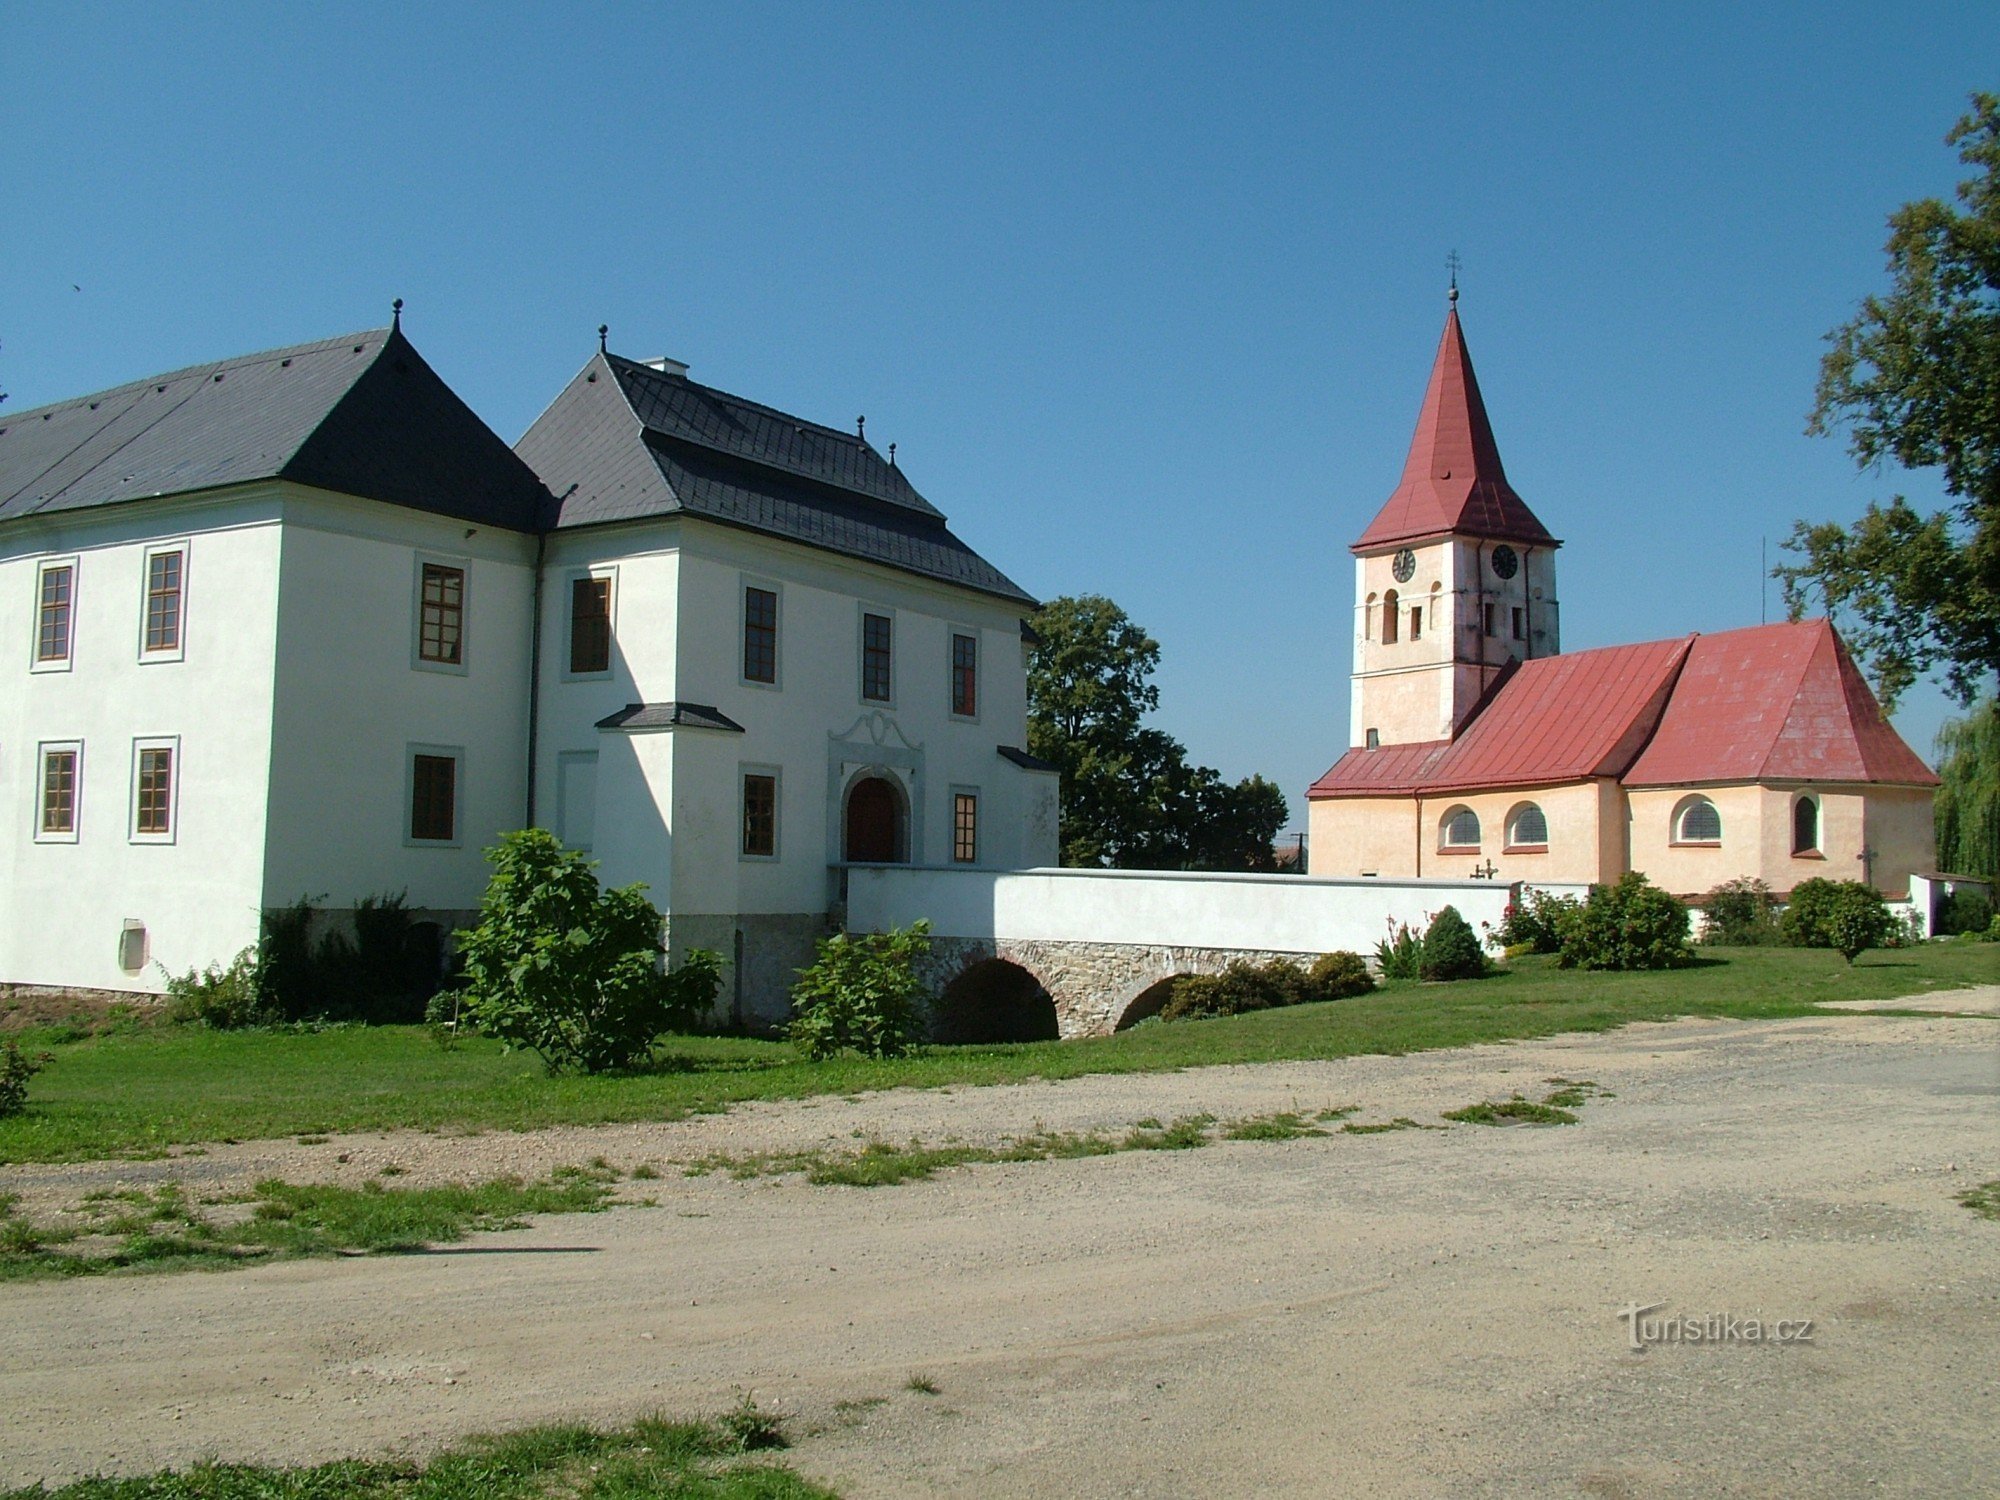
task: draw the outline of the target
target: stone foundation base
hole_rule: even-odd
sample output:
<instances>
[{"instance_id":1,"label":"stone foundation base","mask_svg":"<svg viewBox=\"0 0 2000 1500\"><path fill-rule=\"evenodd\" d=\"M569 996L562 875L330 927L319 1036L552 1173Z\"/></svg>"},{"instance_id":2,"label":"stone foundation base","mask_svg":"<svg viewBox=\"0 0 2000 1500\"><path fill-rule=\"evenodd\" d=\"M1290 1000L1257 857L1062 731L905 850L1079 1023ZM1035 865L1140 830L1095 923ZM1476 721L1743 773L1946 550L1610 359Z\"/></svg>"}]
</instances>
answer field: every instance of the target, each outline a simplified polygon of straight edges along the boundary
<instances>
[{"instance_id":1,"label":"stone foundation base","mask_svg":"<svg viewBox=\"0 0 2000 1500\"><path fill-rule=\"evenodd\" d=\"M676 964L690 949L701 948L717 953L722 958L723 976L714 1011L715 1021L754 1030L771 1030L783 1024L790 1014L790 995L798 970L814 962L816 942L835 930L824 913L798 913L721 915L669 913L666 919L669 961Z\"/></svg>"}]
</instances>

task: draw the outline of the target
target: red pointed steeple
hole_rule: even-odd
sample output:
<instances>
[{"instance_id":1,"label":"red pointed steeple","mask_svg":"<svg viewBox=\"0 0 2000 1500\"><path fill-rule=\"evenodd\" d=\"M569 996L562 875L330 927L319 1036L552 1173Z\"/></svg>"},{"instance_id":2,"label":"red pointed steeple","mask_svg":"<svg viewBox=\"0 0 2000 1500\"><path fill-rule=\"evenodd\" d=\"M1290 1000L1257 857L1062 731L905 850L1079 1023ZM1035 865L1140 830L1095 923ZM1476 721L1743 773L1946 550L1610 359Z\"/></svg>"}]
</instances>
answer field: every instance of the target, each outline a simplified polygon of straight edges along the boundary
<instances>
[{"instance_id":1,"label":"red pointed steeple","mask_svg":"<svg viewBox=\"0 0 2000 1500\"><path fill-rule=\"evenodd\" d=\"M1560 545L1507 482L1459 323L1454 286L1452 302L1400 484L1351 549L1357 553L1373 552L1396 545L1453 534L1551 547Z\"/></svg>"}]
</instances>

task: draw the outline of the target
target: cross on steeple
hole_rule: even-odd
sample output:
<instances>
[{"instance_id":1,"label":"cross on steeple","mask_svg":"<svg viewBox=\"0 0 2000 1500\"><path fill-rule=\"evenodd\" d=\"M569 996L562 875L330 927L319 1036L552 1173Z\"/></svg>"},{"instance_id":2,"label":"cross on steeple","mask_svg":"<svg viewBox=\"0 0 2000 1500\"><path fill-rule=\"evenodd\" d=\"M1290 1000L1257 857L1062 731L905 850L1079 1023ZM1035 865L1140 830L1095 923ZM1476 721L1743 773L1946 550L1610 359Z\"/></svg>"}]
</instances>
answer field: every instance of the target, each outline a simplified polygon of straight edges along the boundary
<instances>
[{"instance_id":1,"label":"cross on steeple","mask_svg":"<svg viewBox=\"0 0 2000 1500\"><path fill-rule=\"evenodd\" d=\"M1454 305L1458 299L1457 276L1462 263L1458 253L1454 248L1445 259L1449 275L1449 285L1448 298Z\"/></svg>"}]
</instances>

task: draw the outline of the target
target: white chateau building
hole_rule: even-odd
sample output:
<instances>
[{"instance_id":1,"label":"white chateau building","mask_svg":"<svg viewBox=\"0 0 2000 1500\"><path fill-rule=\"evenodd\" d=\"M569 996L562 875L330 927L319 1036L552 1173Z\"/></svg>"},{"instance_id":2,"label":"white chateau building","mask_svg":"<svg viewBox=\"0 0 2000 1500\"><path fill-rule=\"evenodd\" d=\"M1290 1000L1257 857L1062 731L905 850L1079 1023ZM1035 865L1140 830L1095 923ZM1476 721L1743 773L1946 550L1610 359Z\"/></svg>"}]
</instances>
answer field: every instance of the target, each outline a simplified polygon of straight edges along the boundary
<instances>
[{"instance_id":1,"label":"white chateau building","mask_svg":"<svg viewBox=\"0 0 2000 1500\"><path fill-rule=\"evenodd\" d=\"M482 851L506 830L540 824L598 861L606 884L644 881L668 918L671 949L715 948L727 964L722 1009L750 1019L782 1016L791 977L840 906L848 863L1018 868L1057 861L1057 776L1026 753L1025 620L1034 600L960 541L899 470L864 440L691 382L683 365L597 353L511 452L393 327L177 371L35 410L0 412L0 637L24 652L0 706L0 984L154 992L171 973L227 960L256 939L261 911L305 898L337 914L367 895L397 894L446 931L476 908L487 876Z\"/></svg>"}]
</instances>

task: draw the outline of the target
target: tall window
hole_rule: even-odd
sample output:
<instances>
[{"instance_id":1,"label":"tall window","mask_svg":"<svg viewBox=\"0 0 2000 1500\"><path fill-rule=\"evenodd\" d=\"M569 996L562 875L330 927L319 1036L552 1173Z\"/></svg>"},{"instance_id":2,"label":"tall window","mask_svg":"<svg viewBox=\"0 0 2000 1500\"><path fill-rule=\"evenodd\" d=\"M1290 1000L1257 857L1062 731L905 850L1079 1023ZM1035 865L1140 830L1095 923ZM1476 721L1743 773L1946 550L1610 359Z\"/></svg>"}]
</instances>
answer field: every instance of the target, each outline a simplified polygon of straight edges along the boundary
<instances>
[{"instance_id":1,"label":"tall window","mask_svg":"<svg viewBox=\"0 0 2000 1500\"><path fill-rule=\"evenodd\" d=\"M977 637L970 635L954 633L951 638L951 677L950 681L951 713L968 718L977 713Z\"/></svg>"},{"instance_id":2,"label":"tall window","mask_svg":"<svg viewBox=\"0 0 2000 1500\"><path fill-rule=\"evenodd\" d=\"M1487 637L1493 637L1496 633L1496 606L1491 601L1482 603L1482 626L1483 634Z\"/></svg>"},{"instance_id":3,"label":"tall window","mask_svg":"<svg viewBox=\"0 0 2000 1500\"><path fill-rule=\"evenodd\" d=\"M747 681L775 684L777 676L777 619L778 597L775 591L747 586L744 593L743 676Z\"/></svg>"},{"instance_id":4,"label":"tall window","mask_svg":"<svg viewBox=\"0 0 2000 1500\"><path fill-rule=\"evenodd\" d=\"M168 746L140 746L137 757L135 802L133 832L140 836L163 836L172 833L174 750Z\"/></svg>"},{"instance_id":5,"label":"tall window","mask_svg":"<svg viewBox=\"0 0 2000 1500\"><path fill-rule=\"evenodd\" d=\"M80 750L74 745L44 747L42 754L39 831L43 836L73 837L77 830L78 777Z\"/></svg>"},{"instance_id":6,"label":"tall window","mask_svg":"<svg viewBox=\"0 0 2000 1500\"><path fill-rule=\"evenodd\" d=\"M959 792L953 795L953 860L960 863L974 863L977 859L978 798L976 793Z\"/></svg>"},{"instance_id":7,"label":"tall window","mask_svg":"<svg viewBox=\"0 0 2000 1500\"><path fill-rule=\"evenodd\" d=\"M1526 640L1525 623L1525 615L1523 606L1512 606L1511 615L1512 639L1518 640Z\"/></svg>"},{"instance_id":8,"label":"tall window","mask_svg":"<svg viewBox=\"0 0 2000 1500\"><path fill-rule=\"evenodd\" d=\"M755 857L774 857L776 852L777 778L771 774L747 773L743 776L742 818L742 854Z\"/></svg>"},{"instance_id":9,"label":"tall window","mask_svg":"<svg viewBox=\"0 0 2000 1500\"><path fill-rule=\"evenodd\" d=\"M465 576L464 569L425 562L421 567L419 656L422 661L453 666L462 664Z\"/></svg>"},{"instance_id":10,"label":"tall window","mask_svg":"<svg viewBox=\"0 0 2000 1500\"><path fill-rule=\"evenodd\" d=\"M72 640L72 611L74 599L75 564L47 564L39 572L37 631L35 659L37 663L64 663L70 660Z\"/></svg>"},{"instance_id":11,"label":"tall window","mask_svg":"<svg viewBox=\"0 0 2000 1500\"><path fill-rule=\"evenodd\" d=\"M1397 590L1389 590L1384 595L1382 615L1382 644L1396 644L1399 638L1399 596Z\"/></svg>"},{"instance_id":12,"label":"tall window","mask_svg":"<svg viewBox=\"0 0 2000 1500\"><path fill-rule=\"evenodd\" d=\"M1461 806L1448 811L1441 825L1441 847L1451 850L1477 850L1480 844L1481 830L1478 815L1469 808Z\"/></svg>"},{"instance_id":13,"label":"tall window","mask_svg":"<svg viewBox=\"0 0 2000 1500\"><path fill-rule=\"evenodd\" d=\"M1820 827L1819 806L1816 800L1809 796L1800 796L1793 806L1793 854L1817 853L1820 848Z\"/></svg>"},{"instance_id":14,"label":"tall window","mask_svg":"<svg viewBox=\"0 0 2000 1500\"><path fill-rule=\"evenodd\" d=\"M862 697L869 700L886 702L892 700L892 621L886 616L866 612L863 616Z\"/></svg>"},{"instance_id":15,"label":"tall window","mask_svg":"<svg viewBox=\"0 0 2000 1500\"><path fill-rule=\"evenodd\" d=\"M1422 633L1423 610L1422 606L1413 606L1410 611L1410 623L1409 638L1414 641L1420 638Z\"/></svg>"},{"instance_id":16,"label":"tall window","mask_svg":"<svg viewBox=\"0 0 2000 1500\"><path fill-rule=\"evenodd\" d=\"M143 650L148 653L176 652L181 648L183 583L185 552L176 548L148 553L147 558L144 641Z\"/></svg>"},{"instance_id":17,"label":"tall window","mask_svg":"<svg viewBox=\"0 0 2000 1500\"><path fill-rule=\"evenodd\" d=\"M578 577L572 581L570 621L570 673L578 675L600 673L609 671L610 661L612 580L606 576Z\"/></svg>"},{"instance_id":18,"label":"tall window","mask_svg":"<svg viewBox=\"0 0 2000 1500\"><path fill-rule=\"evenodd\" d=\"M456 787L457 758L449 755L418 753L412 757L410 836L413 841L450 842L455 840Z\"/></svg>"}]
</instances>

